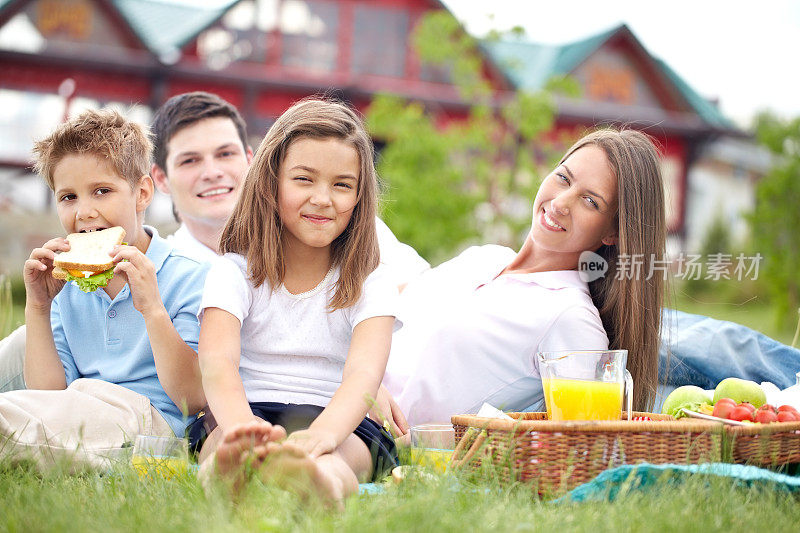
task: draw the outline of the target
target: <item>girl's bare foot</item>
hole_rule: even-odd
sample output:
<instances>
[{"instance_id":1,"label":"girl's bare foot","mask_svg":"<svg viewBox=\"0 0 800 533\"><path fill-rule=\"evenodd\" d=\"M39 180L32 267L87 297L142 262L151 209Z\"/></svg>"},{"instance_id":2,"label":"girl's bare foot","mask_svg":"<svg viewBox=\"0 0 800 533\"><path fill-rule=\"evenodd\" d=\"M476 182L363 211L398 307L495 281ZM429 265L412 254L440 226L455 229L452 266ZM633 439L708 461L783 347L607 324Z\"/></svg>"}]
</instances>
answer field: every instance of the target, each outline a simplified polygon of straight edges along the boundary
<instances>
[{"instance_id":1,"label":"girl's bare foot","mask_svg":"<svg viewBox=\"0 0 800 533\"><path fill-rule=\"evenodd\" d=\"M332 503L341 508L347 487L340 471L344 465L341 460L330 454L323 455L316 459L311 458L302 448L290 442L277 443L271 442L265 446L267 450L267 458L259 469L259 477L266 482L273 482L282 488L295 493L304 498L314 496L328 503ZM353 487L357 488L357 481Z\"/></svg>"},{"instance_id":2,"label":"girl's bare foot","mask_svg":"<svg viewBox=\"0 0 800 533\"><path fill-rule=\"evenodd\" d=\"M247 477L247 472L256 470L263 462L267 454L267 444L286 438L286 431L280 426L274 426L266 422L254 421L235 427L224 435L215 452L206 459L201 466L201 477L206 478L213 472L231 483L234 492L238 493Z\"/></svg>"}]
</instances>

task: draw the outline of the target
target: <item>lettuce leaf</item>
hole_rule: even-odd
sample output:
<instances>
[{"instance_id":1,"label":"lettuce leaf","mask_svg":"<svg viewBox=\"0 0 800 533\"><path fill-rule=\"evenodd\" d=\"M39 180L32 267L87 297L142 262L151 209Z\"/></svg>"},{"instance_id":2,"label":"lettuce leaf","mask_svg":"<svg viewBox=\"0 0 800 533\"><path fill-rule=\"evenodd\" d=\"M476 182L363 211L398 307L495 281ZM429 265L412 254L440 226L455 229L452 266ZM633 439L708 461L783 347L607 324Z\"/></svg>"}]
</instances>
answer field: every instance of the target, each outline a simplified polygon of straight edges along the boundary
<instances>
[{"instance_id":1,"label":"lettuce leaf","mask_svg":"<svg viewBox=\"0 0 800 533\"><path fill-rule=\"evenodd\" d=\"M686 416L681 409L685 408L693 411L697 411L702 404L709 404L713 403L708 393L699 387L690 385L679 387L672 391L665 400L662 407L662 413L671 415L676 418L680 418Z\"/></svg>"},{"instance_id":2,"label":"lettuce leaf","mask_svg":"<svg viewBox=\"0 0 800 533\"><path fill-rule=\"evenodd\" d=\"M91 276L87 278L83 277L76 277L68 274L66 278L67 281L74 281L80 290L87 293L92 292L99 288L106 286L108 282L113 276L113 268L105 271Z\"/></svg>"}]
</instances>

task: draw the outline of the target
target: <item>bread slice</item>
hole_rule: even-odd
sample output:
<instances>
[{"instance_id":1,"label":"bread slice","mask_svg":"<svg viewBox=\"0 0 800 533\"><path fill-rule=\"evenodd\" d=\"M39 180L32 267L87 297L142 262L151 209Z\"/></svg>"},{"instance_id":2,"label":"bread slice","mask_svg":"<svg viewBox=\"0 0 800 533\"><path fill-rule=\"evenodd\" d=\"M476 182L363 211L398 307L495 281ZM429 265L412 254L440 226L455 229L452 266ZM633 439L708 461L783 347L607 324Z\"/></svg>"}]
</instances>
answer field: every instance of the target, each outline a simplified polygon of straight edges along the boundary
<instances>
[{"instance_id":1,"label":"bread slice","mask_svg":"<svg viewBox=\"0 0 800 533\"><path fill-rule=\"evenodd\" d=\"M76 270L96 273L106 271L114 266L109 253L114 246L122 243L126 233L122 227L117 226L103 230L85 233L74 233L67 236L67 240L70 244L70 250L56 255L52 276L63 280L66 274L65 270Z\"/></svg>"},{"instance_id":2,"label":"bread slice","mask_svg":"<svg viewBox=\"0 0 800 533\"><path fill-rule=\"evenodd\" d=\"M52 276L57 279L67 279L68 273L67 271L60 267L56 266L55 265L52 271Z\"/></svg>"}]
</instances>

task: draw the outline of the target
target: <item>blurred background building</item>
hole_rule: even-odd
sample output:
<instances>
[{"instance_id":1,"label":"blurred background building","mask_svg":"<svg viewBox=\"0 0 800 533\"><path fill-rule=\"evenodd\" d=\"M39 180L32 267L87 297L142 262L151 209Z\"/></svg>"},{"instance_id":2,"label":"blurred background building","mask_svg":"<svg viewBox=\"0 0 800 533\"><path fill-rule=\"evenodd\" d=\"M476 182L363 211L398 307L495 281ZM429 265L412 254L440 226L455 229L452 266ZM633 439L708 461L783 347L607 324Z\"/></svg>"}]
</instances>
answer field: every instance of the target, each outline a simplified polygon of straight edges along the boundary
<instances>
[{"instance_id":1,"label":"blurred background building","mask_svg":"<svg viewBox=\"0 0 800 533\"><path fill-rule=\"evenodd\" d=\"M321 92L332 94L363 110L376 93L388 93L423 102L443 120L456 120L467 112L446 68L422 64L409 39L416 22L428 11L447 9L437 0L221 0L209 7L181 0L0 0L0 226L0 270L17 270L31 249L60 229L50 210L51 192L28 170L32 140L48 133L60 121L90 106L115 106L147 125L155 108L172 95L197 89L217 93L243 111L254 148L276 116L299 98ZM486 72L498 99L515 88L539 90L552 75L571 75L582 88L581 98L560 98L555 133L610 123L642 129L661 141L667 193L671 251L695 251L714 219L728 221L734 238L741 238L747 230L741 215L753 206L753 184L769 169L769 157L741 130L665 63L651 55L627 26L623 25L562 46L539 45L526 40L484 41L481 46ZM151 223L169 226L172 222L168 199L160 196L148 215Z\"/></svg>"}]
</instances>

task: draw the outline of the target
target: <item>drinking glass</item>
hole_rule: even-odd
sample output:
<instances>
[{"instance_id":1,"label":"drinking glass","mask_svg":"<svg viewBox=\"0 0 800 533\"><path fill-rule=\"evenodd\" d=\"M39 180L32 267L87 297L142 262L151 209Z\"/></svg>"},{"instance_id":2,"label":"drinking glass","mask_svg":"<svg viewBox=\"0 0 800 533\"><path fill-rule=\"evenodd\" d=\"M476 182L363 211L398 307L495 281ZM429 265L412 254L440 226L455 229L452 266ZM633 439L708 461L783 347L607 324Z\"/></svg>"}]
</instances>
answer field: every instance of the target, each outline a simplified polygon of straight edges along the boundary
<instances>
[{"instance_id":1,"label":"drinking glass","mask_svg":"<svg viewBox=\"0 0 800 533\"><path fill-rule=\"evenodd\" d=\"M455 433L452 424L425 424L410 427L410 431L412 448L411 453L413 462L430 467L439 472L445 472L455 448Z\"/></svg>"},{"instance_id":2,"label":"drinking glass","mask_svg":"<svg viewBox=\"0 0 800 533\"><path fill-rule=\"evenodd\" d=\"M626 400L626 413L630 421L632 408L633 380L626 368L627 350L577 351L541 352L537 354L547 410L548 419L560 421L571 420L621 420L623 396Z\"/></svg>"},{"instance_id":3,"label":"drinking glass","mask_svg":"<svg viewBox=\"0 0 800 533\"><path fill-rule=\"evenodd\" d=\"M168 478L175 476L185 475L188 469L188 444L186 440L172 437L137 435L135 441L131 460L134 468L140 476L157 475Z\"/></svg>"}]
</instances>

